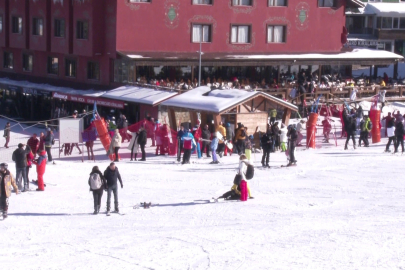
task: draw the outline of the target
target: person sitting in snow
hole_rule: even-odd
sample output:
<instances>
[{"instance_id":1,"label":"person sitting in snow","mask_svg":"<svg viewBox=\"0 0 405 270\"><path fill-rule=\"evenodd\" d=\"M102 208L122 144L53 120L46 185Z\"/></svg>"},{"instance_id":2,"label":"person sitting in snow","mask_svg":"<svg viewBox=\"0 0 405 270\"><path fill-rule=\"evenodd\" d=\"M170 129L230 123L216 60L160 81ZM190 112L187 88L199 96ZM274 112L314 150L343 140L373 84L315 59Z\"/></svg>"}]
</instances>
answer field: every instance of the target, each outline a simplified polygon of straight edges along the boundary
<instances>
[{"instance_id":1,"label":"person sitting in snow","mask_svg":"<svg viewBox=\"0 0 405 270\"><path fill-rule=\"evenodd\" d=\"M37 175L38 179L37 182L38 188L35 190L38 191L44 191L44 185L43 174L44 176L47 160L47 158L46 151L43 151L39 153L39 157L38 159L33 161L34 164L36 164Z\"/></svg>"},{"instance_id":2,"label":"person sitting in snow","mask_svg":"<svg viewBox=\"0 0 405 270\"><path fill-rule=\"evenodd\" d=\"M10 185L11 187L12 185L17 196L18 192L18 188L15 182L14 178L8 169L8 165L7 163L3 163L1 164L0 165L0 209L3 213L3 220L8 217L7 216L9 203L9 197L11 196Z\"/></svg>"}]
</instances>

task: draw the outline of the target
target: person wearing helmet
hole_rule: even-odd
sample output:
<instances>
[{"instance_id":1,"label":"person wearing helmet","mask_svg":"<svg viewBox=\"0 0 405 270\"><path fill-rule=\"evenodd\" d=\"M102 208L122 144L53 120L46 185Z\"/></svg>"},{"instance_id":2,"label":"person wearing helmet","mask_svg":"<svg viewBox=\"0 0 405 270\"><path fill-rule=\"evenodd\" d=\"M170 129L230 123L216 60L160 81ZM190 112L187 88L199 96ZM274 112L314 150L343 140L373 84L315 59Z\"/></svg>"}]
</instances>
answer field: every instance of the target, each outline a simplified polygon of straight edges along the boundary
<instances>
[{"instance_id":1,"label":"person wearing helmet","mask_svg":"<svg viewBox=\"0 0 405 270\"><path fill-rule=\"evenodd\" d=\"M8 167L7 163L1 163L0 166L0 211L2 211L3 216L3 220L8 217L7 216L9 203L9 197L11 196L10 185L11 187L12 185L17 196L18 192L18 188L12 175L8 169Z\"/></svg>"}]
</instances>

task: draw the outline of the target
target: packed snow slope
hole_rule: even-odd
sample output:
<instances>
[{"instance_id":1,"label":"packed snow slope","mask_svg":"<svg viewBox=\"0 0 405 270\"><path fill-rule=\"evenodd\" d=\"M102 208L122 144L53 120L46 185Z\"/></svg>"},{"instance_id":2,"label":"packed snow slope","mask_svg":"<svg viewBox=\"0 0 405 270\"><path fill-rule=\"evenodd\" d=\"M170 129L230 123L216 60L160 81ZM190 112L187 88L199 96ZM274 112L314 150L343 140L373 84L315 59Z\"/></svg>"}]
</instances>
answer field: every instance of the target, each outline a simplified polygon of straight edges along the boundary
<instances>
[{"instance_id":1,"label":"packed snow slope","mask_svg":"<svg viewBox=\"0 0 405 270\"><path fill-rule=\"evenodd\" d=\"M44 179L48 185L45 192L29 192L10 196L9 218L0 222L0 252L1 269L251 269L405 269L405 191L403 175L405 157L383 153L383 144L377 144L365 149L343 151L343 141L338 141L339 146L321 143L321 138L317 138L317 144L323 147L312 150L297 149L298 167L280 168L287 161L284 153L271 154L271 169L259 169L260 154L256 154L253 162L257 167L254 178L250 183L254 199L243 202L208 203L213 196L219 196L231 188L237 165L237 155L223 157L218 165L209 165L210 159L192 157L192 165L178 165L173 157L154 156L150 147L146 162L129 162L128 152L123 150L123 160L117 164L123 178L124 188L119 190L120 209L125 215L105 215L106 193L102 200L102 214L93 216L93 199L87 183L91 168L97 164L103 172L109 163L99 144L95 145L97 162L82 161L74 149L75 156L56 160L56 165L48 164ZM0 148L1 161L8 161L11 172L15 173L14 165L11 161L11 153L17 143L14 139L10 149ZM143 201L160 204L149 209L132 209ZM21 132L15 126L11 135L24 141L29 132ZM35 169L31 169L30 179L35 179Z\"/></svg>"}]
</instances>

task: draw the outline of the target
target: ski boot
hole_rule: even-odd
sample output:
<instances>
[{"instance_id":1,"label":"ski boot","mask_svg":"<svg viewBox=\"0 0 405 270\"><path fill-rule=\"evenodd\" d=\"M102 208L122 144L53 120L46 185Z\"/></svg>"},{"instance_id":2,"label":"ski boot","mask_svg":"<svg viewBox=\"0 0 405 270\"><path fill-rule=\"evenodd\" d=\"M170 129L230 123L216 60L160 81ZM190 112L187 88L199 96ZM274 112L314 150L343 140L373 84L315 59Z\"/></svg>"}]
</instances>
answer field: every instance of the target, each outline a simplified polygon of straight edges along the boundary
<instances>
[{"instance_id":1,"label":"ski boot","mask_svg":"<svg viewBox=\"0 0 405 270\"><path fill-rule=\"evenodd\" d=\"M93 215L97 215L98 213L98 206L95 206L95 208L93 214Z\"/></svg>"},{"instance_id":2,"label":"ski boot","mask_svg":"<svg viewBox=\"0 0 405 270\"><path fill-rule=\"evenodd\" d=\"M7 218L7 216L8 218L7 211L3 211L3 220Z\"/></svg>"},{"instance_id":3,"label":"ski boot","mask_svg":"<svg viewBox=\"0 0 405 270\"><path fill-rule=\"evenodd\" d=\"M119 210L118 203L115 204L115 209L113 213L119 213Z\"/></svg>"},{"instance_id":4,"label":"ski boot","mask_svg":"<svg viewBox=\"0 0 405 270\"><path fill-rule=\"evenodd\" d=\"M111 205L107 204L107 211L106 215L109 216L110 216L110 206Z\"/></svg>"},{"instance_id":5,"label":"ski boot","mask_svg":"<svg viewBox=\"0 0 405 270\"><path fill-rule=\"evenodd\" d=\"M387 149L384 151L390 153L392 151L388 149Z\"/></svg>"}]
</instances>

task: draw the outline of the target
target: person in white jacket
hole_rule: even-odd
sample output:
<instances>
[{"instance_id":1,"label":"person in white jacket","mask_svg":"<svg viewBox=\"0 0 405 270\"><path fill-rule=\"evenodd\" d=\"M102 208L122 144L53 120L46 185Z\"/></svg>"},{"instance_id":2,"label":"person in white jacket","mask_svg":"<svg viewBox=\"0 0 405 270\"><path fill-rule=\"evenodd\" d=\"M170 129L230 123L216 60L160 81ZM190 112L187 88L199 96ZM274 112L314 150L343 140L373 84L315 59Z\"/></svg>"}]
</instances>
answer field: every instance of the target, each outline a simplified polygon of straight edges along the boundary
<instances>
[{"instance_id":1,"label":"person in white jacket","mask_svg":"<svg viewBox=\"0 0 405 270\"><path fill-rule=\"evenodd\" d=\"M114 150L113 151L115 155L115 162L118 162L119 160L118 152L121 146L121 142L122 138L120 134L118 129L115 129L113 138L112 139L110 147L110 150Z\"/></svg>"},{"instance_id":2,"label":"person in white jacket","mask_svg":"<svg viewBox=\"0 0 405 270\"><path fill-rule=\"evenodd\" d=\"M392 141L394 146L396 145L395 138L395 118L392 118L387 124L387 134L389 138L389 140L386 146L386 148L385 152L391 152L390 147Z\"/></svg>"},{"instance_id":3,"label":"person in white jacket","mask_svg":"<svg viewBox=\"0 0 405 270\"><path fill-rule=\"evenodd\" d=\"M287 148L286 149L287 138L288 140L287 136L287 132L288 132L286 127L282 122L280 130L281 134L280 133L281 151L284 152L285 152Z\"/></svg>"},{"instance_id":4,"label":"person in white jacket","mask_svg":"<svg viewBox=\"0 0 405 270\"><path fill-rule=\"evenodd\" d=\"M131 139L127 148L127 149L131 151L131 157L130 161L133 161L133 155L135 152L135 162L137 159L137 155L139 147L138 140L138 133L134 132L127 131L127 133L131 135Z\"/></svg>"},{"instance_id":5,"label":"person in white jacket","mask_svg":"<svg viewBox=\"0 0 405 270\"><path fill-rule=\"evenodd\" d=\"M248 183L249 181L246 176L247 168L247 164L250 164L247 158L243 153L240 157L238 172L242 177L242 181L245 181L246 183L247 188L249 197L249 199L253 199L255 198L251 195L251 191Z\"/></svg>"}]
</instances>

